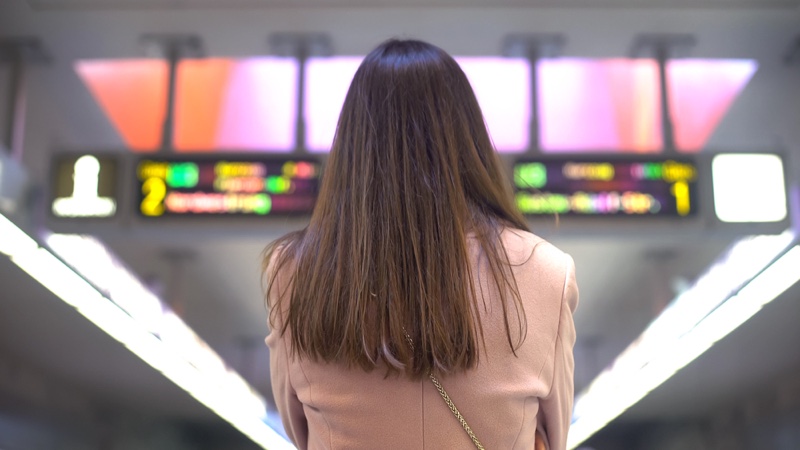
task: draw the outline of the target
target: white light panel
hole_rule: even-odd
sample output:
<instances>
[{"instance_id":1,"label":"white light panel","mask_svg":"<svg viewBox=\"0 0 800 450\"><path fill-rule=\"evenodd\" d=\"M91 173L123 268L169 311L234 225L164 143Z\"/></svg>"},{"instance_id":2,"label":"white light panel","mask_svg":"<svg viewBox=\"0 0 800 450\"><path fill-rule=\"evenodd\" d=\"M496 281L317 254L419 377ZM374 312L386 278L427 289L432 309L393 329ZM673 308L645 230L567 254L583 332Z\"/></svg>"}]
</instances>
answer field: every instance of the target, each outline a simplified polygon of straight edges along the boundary
<instances>
[{"instance_id":1,"label":"white light panel","mask_svg":"<svg viewBox=\"0 0 800 450\"><path fill-rule=\"evenodd\" d=\"M116 211L116 199L98 196L98 188L101 165L97 158L91 155L85 155L76 160L73 170L73 192L71 196L55 199L52 205L52 212L58 217L112 217Z\"/></svg>"},{"instance_id":2,"label":"white light panel","mask_svg":"<svg viewBox=\"0 0 800 450\"><path fill-rule=\"evenodd\" d=\"M493 142L499 152L523 152L529 146L530 118L530 65L527 60L518 58L480 57L455 57L467 77L475 93ZM309 58L306 64L305 99L304 112L306 121L307 145L310 150L316 152L329 152L334 137L341 108L352 80L363 58L359 56Z\"/></svg>"},{"instance_id":3,"label":"white light panel","mask_svg":"<svg viewBox=\"0 0 800 450\"><path fill-rule=\"evenodd\" d=\"M776 154L719 154L712 159L712 172L715 212L720 221L731 223L764 223L781 221L787 217L786 187L782 159Z\"/></svg>"}]
</instances>

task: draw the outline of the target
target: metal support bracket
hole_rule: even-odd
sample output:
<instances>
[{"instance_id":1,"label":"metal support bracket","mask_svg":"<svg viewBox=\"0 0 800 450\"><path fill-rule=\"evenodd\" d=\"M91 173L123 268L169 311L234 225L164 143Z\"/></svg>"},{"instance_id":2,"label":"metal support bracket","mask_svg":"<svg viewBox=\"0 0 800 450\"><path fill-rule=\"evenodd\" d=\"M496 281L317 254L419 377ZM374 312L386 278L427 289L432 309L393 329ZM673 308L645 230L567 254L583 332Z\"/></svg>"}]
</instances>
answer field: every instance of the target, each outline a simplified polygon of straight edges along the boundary
<instances>
[{"instance_id":1,"label":"metal support bracket","mask_svg":"<svg viewBox=\"0 0 800 450\"><path fill-rule=\"evenodd\" d=\"M297 111L295 133L295 153L304 153L308 151L306 143L305 96L305 69L308 58L315 56L329 56L333 53L329 35L317 33L278 33L269 36L269 44L273 54L280 56L297 58L299 65L297 79Z\"/></svg>"},{"instance_id":2,"label":"metal support bracket","mask_svg":"<svg viewBox=\"0 0 800 450\"><path fill-rule=\"evenodd\" d=\"M676 153L674 126L671 106L669 100L669 88L667 66L669 60L688 56L689 51L696 43L695 37L691 35L673 34L642 34L635 38L631 51L631 58L654 58L658 64L662 122L663 152L667 154Z\"/></svg>"},{"instance_id":3,"label":"metal support bracket","mask_svg":"<svg viewBox=\"0 0 800 450\"><path fill-rule=\"evenodd\" d=\"M562 34L515 34L506 35L503 41L503 55L509 57L524 57L529 61L531 70L530 77L531 90L530 95L531 116L530 121L528 153L537 154L541 152L540 126L539 95L538 89L539 83L537 66L539 61L546 58L555 58L561 56L566 39Z\"/></svg>"},{"instance_id":4,"label":"metal support bracket","mask_svg":"<svg viewBox=\"0 0 800 450\"><path fill-rule=\"evenodd\" d=\"M40 40L36 37L25 36L27 37L9 37L0 39L0 64L10 66L9 89L8 87L9 97L6 104L6 116L7 120L4 130L3 142L11 157L19 162L22 160L27 102L27 88L28 74L27 69L30 65L48 63L51 59Z\"/></svg>"},{"instance_id":5,"label":"metal support bracket","mask_svg":"<svg viewBox=\"0 0 800 450\"><path fill-rule=\"evenodd\" d=\"M182 58L201 58L206 56L201 38L196 35L164 34L148 34L141 37L141 42L148 56L162 58L168 62L168 80L167 99L164 122L162 128L160 153L171 153L173 146L174 110L176 87L177 66Z\"/></svg>"}]
</instances>

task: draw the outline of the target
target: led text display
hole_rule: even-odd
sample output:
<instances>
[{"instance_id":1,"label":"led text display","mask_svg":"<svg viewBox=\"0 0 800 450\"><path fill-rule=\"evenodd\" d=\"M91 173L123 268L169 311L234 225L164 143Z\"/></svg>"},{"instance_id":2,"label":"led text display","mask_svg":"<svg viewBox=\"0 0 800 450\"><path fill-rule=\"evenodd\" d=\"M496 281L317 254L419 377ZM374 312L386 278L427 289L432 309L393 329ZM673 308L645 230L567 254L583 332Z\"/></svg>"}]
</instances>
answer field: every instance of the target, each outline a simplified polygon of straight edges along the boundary
<instances>
[{"instance_id":1,"label":"led text display","mask_svg":"<svg viewBox=\"0 0 800 450\"><path fill-rule=\"evenodd\" d=\"M518 161L513 168L516 203L523 214L530 215L564 214L594 216L660 216L683 217L695 215L697 208L697 165L686 159L654 159L606 160L590 158L561 158L557 159L528 160Z\"/></svg>"},{"instance_id":2,"label":"led text display","mask_svg":"<svg viewBox=\"0 0 800 450\"><path fill-rule=\"evenodd\" d=\"M261 216L311 213L315 203L322 166L316 160L309 160L242 157L238 158L221 157L217 159L143 159L137 166L138 192L138 207L140 214L146 217L178 216L247 215Z\"/></svg>"}]
</instances>

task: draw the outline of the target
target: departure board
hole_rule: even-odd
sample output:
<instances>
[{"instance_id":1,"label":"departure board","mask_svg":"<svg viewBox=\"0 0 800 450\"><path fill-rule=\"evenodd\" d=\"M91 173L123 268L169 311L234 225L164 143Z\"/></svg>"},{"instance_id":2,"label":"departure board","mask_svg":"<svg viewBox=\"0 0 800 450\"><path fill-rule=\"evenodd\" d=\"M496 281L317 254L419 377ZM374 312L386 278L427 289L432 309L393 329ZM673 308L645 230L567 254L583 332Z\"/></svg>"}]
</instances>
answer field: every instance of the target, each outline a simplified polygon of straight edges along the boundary
<instances>
[{"instance_id":1,"label":"departure board","mask_svg":"<svg viewBox=\"0 0 800 450\"><path fill-rule=\"evenodd\" d=\"M647 216L686 217L695 215L697 208L697 182L698 170L696 164L688 158L661 159L653 158L606 159L591 157L562 157L537 160L521 160L514 163L513 174L516 202L521 212L527 215L548 215L557 214L591 216Z\"/></svg>"},{"instance_id":2,"label":"departure board","mask_svg":"<svg viewBox=\"0 0 800 450\"><path fill-rule=\"evenodd\" d=\"M321 170L320 162L312 159L240 157L219 157L213 158L149 158L140 160L137 165L138 194L138 212L146 217L189 216L258 216L308 214L313 210L318 190Z\"/></svg>"}]
</instances>

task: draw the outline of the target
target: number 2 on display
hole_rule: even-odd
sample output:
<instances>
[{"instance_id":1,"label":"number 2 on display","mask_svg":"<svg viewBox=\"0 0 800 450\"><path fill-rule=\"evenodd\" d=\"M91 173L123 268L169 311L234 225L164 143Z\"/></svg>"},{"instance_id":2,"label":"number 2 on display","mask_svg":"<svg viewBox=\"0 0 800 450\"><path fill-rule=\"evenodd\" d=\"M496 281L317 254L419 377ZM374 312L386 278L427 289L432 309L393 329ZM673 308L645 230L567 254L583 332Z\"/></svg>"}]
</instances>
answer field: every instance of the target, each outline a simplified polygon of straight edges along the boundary
<instances>
[{"instance_id":1,"label":"number 2 on display","mask_svg":"<svg viewBox=\"0 0 800 450\"><path fill-rule=\"evenodd\" d=\"M145 196L140 205L141 212L146 216L161 216L164 212L164 206L163 201L166 194L166 185L163 179L153 177L146 179L142 186L142 194Z\"/></svg>"}]
</instances>

